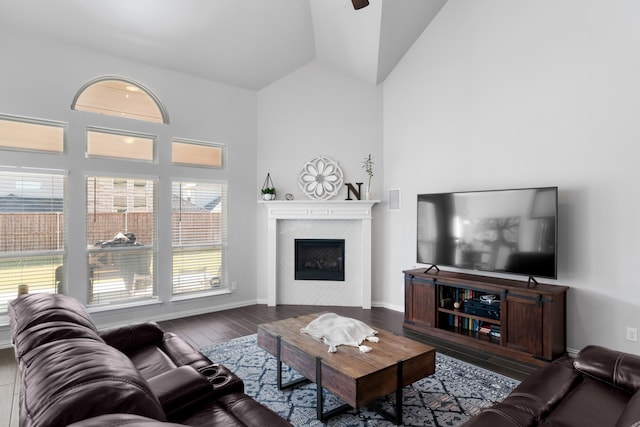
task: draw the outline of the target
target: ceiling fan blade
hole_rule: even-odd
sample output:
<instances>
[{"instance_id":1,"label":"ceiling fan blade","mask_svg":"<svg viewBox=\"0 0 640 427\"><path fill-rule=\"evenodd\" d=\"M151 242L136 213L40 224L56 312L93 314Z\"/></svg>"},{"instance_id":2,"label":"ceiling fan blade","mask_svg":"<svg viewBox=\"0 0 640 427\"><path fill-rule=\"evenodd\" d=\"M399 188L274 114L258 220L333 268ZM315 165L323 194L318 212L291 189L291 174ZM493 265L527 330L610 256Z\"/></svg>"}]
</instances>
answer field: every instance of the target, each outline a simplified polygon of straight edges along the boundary
<instances>
[{"instance_id":1,"label":"ceiling fan blade","mask_svg":"<svg viewBox=\"0 0 640 427\"><path fill-rule=\"evenodd\" d=\"M367 0L352 0L353 5L355 10L357 10L365 7L369 5L369 1Z\"/></svg>"}]
</instances>

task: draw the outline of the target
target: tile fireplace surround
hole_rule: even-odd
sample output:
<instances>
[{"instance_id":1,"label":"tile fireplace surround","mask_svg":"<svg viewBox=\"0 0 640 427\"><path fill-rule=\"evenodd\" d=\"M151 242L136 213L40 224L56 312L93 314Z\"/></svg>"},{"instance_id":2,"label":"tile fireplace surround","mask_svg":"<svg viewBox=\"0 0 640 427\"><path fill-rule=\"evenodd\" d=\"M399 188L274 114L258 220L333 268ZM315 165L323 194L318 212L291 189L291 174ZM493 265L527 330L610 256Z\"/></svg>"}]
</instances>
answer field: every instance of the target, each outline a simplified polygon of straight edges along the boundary
<instances>
[{"instance_id":1,"label":"tile fireplace surround","mask_svg":"<svg viewBox=\"0 0 640 427\"><path fill-rule=\"evenodd\" d=\"M355 305L367 309L371 309L371 231L372 209L377 200L355 200L295 201L259 201L266 206L267 224L267 246L266 250L267 272L267 304L272 307L279 303L296 304L344 305ZM296 281L288 270L293 267L293 243L296 238L345 238L347 250L345 256L346 277L344 282ZM303 297L317 293L313 301L306 302ZM296 298L296 294L300 295L298 300L283 300L286 291L286 298Z\"/></svg>"}]
</instances>

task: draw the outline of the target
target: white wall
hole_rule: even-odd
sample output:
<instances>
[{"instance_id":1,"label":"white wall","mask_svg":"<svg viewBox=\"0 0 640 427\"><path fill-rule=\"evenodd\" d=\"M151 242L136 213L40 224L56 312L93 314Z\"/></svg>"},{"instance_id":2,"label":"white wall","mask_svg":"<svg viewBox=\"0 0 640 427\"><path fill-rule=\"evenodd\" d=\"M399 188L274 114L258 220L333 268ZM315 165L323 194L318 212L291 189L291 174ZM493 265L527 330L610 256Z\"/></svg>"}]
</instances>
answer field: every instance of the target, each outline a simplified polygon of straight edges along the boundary
<instances>
[{"instance_id":1,"label":"white wall","mask_svg":"<svg viewBox=\"0 0 640 427\"><path fill-rule=\"evenodd\" d=\"M0 30L0 113L56 120L68 123L68 157L5 152L0 153L0 165L14 165L74 169L68 178L69 190L67 236L69 240L69 293L83 300L86 294L84 203L84 174L104 171L160 177L160 197L170 197L170 175L182 178L198 178L210 180L228 180L228 224L229 282L237 282L239 288L229 295L170 303L170 259L159 259L160 296L165 300L160 304L134 309L95 313L94 317L99 325L119 323L135 320L161 319L255 303L257 294L255 282L256 269L252 254L247 257L246 248L255 248L256 118L256 93L235 88L75 48L51 44L46 40L23 39L13 34L3 34ZM148 124L129 120L74 111L70 109L74 95L86 82L103 75L121 76L140 82L156 94L169 111L170 125ZM145 131L158 135L159 163L151 165L84 158L85 128L87 123L117 129ZM188 169L171 166L169 146L172 136L227 144L226 170ZM160 238L169 236L170 212L165 209L165 215L159 218ZM7 317L0 319L0 343L8 343Z\"/></svg>"},{"instance_id":2,"label":"white wall","mask_svg":"<svg viewBox=\"0 0 640 427\"><path fill-rule=\"evenodd\" d=\"M363 182L363 199L367 176L361 166L365 157L371 152L375 165L372 185L375 199L381 197L383 180L382 167L382 88L365 83L337 71L329 65L316 61L294 72L264 89L258 93L258 122L257 177L254 194L257 200L265 177L270 172L280 200L288 193L292 193L296 200L309 200L297 186L298 176L305 162L322 155L331 158L339 164L344 174L345 182ZM256 248L257 268L258 300L266 303L266 288L264 284L266 236L266 208L258 205L257 218L259 240ZM374 247L380 247L379 236L381 229L380 206L375 206L373 215L372 228L372 239ZM374 267L373 300L378 302L377 279ZM346 199L347 194L345 186L334 199Z\"/></svg>"},{"instance_id":3,"label":"white wall","mask_svg":"<svg viewBox=\"0 0 640 427\"><path fill-rule=\"evenodd\" d=\"M388 284L381 298L390 305L402 304L402 270L415 266L415 237L416 193L557 185L559 189L559 267L557 283L572 287L568 295L568 349L577 350L588 344L604 345L640 354L640 344L625 341L625 326L640 327L638 312L640 301L638 265L640 258L640 228L635 224L640 205L638 160L640 156L640 3L624 0L596 1L566 0L543 2L488 0L480 2L450 0L384 83L384 186L402 188L402 206L399 212L384 212L384 282Z\"/></svg>"}]
</instances>

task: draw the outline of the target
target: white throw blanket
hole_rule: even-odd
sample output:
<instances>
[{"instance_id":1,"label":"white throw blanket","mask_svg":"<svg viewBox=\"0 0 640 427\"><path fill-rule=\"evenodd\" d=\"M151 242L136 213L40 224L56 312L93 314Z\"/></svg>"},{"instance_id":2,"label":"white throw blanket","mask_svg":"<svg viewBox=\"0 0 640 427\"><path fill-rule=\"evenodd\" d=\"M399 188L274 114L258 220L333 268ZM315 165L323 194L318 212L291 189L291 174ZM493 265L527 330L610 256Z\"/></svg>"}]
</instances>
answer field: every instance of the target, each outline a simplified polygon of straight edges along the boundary
<instances>
[{"instance_id":1,"label":"white throw blanket","mask_svg":"<svg viewBox=\"0 0 640 427\"><path fill-rule=\"evenodd\" d=\"M301 328L301 332L308 334L316 338L321 339L329 346L328 352L336 352L339 345L346 345L356 347L362 352L369 352L372 348L361 343L365 340L372 342L378 342L380 338L373 336L378 333L363 322L356 319L340 316L334 313L325 313L309 323L305 328Z\"/></svg>"}]
</instances>

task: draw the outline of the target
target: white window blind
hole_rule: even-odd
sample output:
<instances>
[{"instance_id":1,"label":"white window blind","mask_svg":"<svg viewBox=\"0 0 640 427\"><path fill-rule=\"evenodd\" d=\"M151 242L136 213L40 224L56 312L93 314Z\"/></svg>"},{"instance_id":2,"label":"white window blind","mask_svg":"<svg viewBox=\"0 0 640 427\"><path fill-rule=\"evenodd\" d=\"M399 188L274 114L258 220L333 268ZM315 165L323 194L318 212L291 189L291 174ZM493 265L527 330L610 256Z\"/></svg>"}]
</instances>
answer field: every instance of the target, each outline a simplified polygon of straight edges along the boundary
<instances>
[{"instance_id":1,"label":"white window blind","mask_svg":"<svg viewBox=\"0 0 640 427\"><path fill-rule=\"evenodd\" d=\"M92 176L87 178L87 227L89 304L99 304L151 297L156 295L155 264L155 245L157 233L156 226L156 181L149 179L135 179L123 177L100 177Z\"/></svg>"},{"instance_id":2,"label":"white window blind","mask_svg":"<svg viewBox=\"0 0 640 427\"><path fill-rule=\"evenodd\" d=\"M172 236L173 258L173 295L223 288L226 287L225 273L226 245L226 201L227 185L223 183L213 183L174 181L172 187Z\"/></svg>"},{"instance_id":3,"label":"white window blind","mask_svg":"<svg viewBox=\"0 0 640 427\"><path fill-rule=\"evenodd\" d=\"M7 313L7 302L15 298L20 290L24 292L55 292L62 291L64 286L64 261L65 249L64 216L64 199L65 177L62 173L28 173L19 171L0 170L0 313Z\"/></svg>"}]
</instances>

